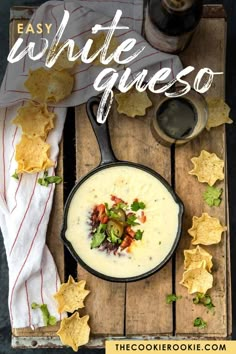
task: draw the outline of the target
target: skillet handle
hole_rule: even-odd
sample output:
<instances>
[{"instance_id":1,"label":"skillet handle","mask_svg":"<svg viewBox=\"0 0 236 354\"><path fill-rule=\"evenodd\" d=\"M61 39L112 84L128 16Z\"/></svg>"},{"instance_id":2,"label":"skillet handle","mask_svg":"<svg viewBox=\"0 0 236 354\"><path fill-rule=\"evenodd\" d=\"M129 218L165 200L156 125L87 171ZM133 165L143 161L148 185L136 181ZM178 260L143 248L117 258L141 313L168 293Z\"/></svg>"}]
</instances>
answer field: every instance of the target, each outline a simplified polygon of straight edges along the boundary
<instances>
[{"instance_id":1,"label":"skillet handle","mask_svg":"<svg viewBox=\"0 0 236 354\"><path fill-rule=\"evenodd\" d=\"M117 159L114 154L111 144L110 136L108 127L108 123L107 119L106 122L102 124L98 123L96 119L96 116L94 112L94 108L99 106L100 102L100 98L96 96L90 98L87 102L86 107L87 114L91 124L97 140L99 147L101 155L101 160L100 165L102 165L117 161Z\"/></svg>"}]
</instances>

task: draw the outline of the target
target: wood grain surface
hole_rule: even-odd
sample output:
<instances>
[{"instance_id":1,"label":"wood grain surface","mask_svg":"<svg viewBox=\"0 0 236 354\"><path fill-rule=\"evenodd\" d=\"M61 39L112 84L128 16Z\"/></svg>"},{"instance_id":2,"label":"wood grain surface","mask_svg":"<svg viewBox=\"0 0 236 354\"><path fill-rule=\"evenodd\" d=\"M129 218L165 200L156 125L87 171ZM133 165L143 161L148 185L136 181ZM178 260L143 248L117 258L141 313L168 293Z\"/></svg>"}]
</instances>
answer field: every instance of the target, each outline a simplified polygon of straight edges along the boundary
<instances>
[{"instance_id":1,"label":"wood grain surface","mask_svg":"<svg viewBox=\"0 0 236 354\"><path fill-rule=\"evenodd\" d=\"M204 247L213 257L213 272L214 282L213 287L209 292L213 300L215 307L215 314L200 305L194 305L192 301L193 296L186 294L186 289L179 285L183 272L183 250L191 248L191 238L186 231L192 226L192 216L201 216L202 212L207 212L211 216L219 218L223 225L228 225L227 210L227 174L224 182L217 183L217 187L223 188L223 199L220 207L210 207L203 201L203 193L206 188L206 184L199 183L196 177L187 174L193 167L190 159L194 156L199 156L200 152L204 149L212 153L216 153L221 159L227 160L225 147L226 143L225 127L221 126L204 132L196 139L182 147L176 148L175 157L175 179L176 191L184 203L186 212L185 213L183 232L180 245L178 249L176 261L176 291L178 295L182 295L183 299L176 304L176 335L202 335L206 337L228 337L231 333L231 329L227 321L231 316L228 310L228 295L231 290L227 272L227 260L229 256L228 250L229 240L229 231L224 233L220 244ZM211 69L216 72L225 72L225 39L226 28L225 19L210 18L202 20L198 31L193 39L190 46L182 56L183 64L193 65L197 71L207 65ZM217 75L211 88L206 95L209 97L219 97L224 98L225 86L224 75ZM193 327L193 320L200 315L207 322L207 326L204 330ZM207 50L207 61L206 58L206 48Z\"/></svg>"},{"instance_id":2,"label":"wood grain surface","mask_svg":"<svg viewBox=\"0 0 236 354\"><path fill-rule=\"evenodd\" d=\"M100 279L87 272L84 268L78 266L78 279L85 279L87 282L87 287L91 292L86 302L86 308L87 312L90 316L90 322L93 335L124 335L125 295L125 284L113 283ZM84 175L99 164L100 158L98 145L97 143L85 110L85 105L82 105L76 109L76 147L77 161L76 170L78 179Z\"/></svg>"},{"instance_id":3,"label":"wood grain surface","mask_svg":"<svg viewBox=\"0 0 236 354\"><path fill-rule=\"evenodd\" d=\"M152 94L153 107L149 109L146 117L133 119L117 113L116 103L113 107L109 122L112 145L117 158L141 163L157 171L171 183L171 174L174 174L176 191L184 202L186 210L182 238L175 258L171 261L159 272L145 280L130 284L118 283L111 283L97 278L78 266L78 278L87 280L87 287L92 291L86 302L86 311L90 316L92 338L100 338L125 336L132 337L152 336L156 338L164 336L171 338L228 338L231 334L232 329L230 267L230 254L229 231L224 234L220 244L204 248L213 255L213 267L214 286L210 293L216 307L214 316L203 307L192 304L192 296L187 294L187 289L179 285L183 271L183 250L191 247L191 238L187 233L193 215L200 216L203 211L219 218L223 224L228 225L227 182L227 173L225 181L217 184L224 189L222 205L218 208L209 208L203 201L202 194L206 186L197 182L196 177L188 175L188 171L192 168L191 157L199 155L202 148L214 153L224 159L227 167L226 142L225 126L213 129L209 132L205 131L194 141L176 149L174 156L169 149L158 144L151 134L150 122L158 102L158 96ZM190 46L181 56L184 66L191 65L195 66L197 70L206 66L215 71L225 71L225 38L226 25L222 8L212 6L206 10L203 18ZM76 108L75 120L76 132L76 170L77 180L99 164L100 156L96 140L85 111L85 105ZM64 279L64 256L63 247L59 239L63 213L63 186L59 185L56 190L53 209L47 236L47 242L57 264L61 279ZM28 329L13 329L13 335L20 337L30 336L38 337L55 336L57 326L35 330ZM224 75L215 76L213 86L207 95L224 97ZM165 296L174 292L184 297L173 306L165 304ZM193 319L200 315L208 324L207 328L201 331L193 327ZM17 39L16 28L17 20L13 19L10 26L11 44ZM63 157L62 147L58 167L58 174L63 175ZM170 171L173 165L175 170ZM16 11L13 16L18 16Z\"/></svg>"}]
</instances>

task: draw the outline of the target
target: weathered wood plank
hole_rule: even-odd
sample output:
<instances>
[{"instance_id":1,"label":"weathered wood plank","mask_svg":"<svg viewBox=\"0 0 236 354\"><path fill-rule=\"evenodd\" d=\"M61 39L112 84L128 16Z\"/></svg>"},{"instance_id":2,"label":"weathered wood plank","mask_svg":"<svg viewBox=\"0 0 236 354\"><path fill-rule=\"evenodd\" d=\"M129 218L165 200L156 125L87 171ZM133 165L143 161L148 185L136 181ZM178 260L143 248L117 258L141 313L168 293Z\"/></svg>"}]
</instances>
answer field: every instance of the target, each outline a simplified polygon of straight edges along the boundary
<instances>
[{"instance_id":1,"label":"weathered wood plank","mask_svg":"<svg viewBox=\"0 0 236 354\"><path fill-rule=\"evenodd\" d=\"M175 167L176 191L184 202L186 211L184 222L183 234L176 258L176 291L178 295L182 295L183 299L176 304L176 335L197 335L201 334L206 337L227 337L228 333L228 300L228 285L226 282L229 233L225 233L220 244L207 247L203 247L213 255L213 259L214 267L213 271L214 281L214 286L209 292L216 307L215 315L214 316L203 307L194 305L192 301L193 296L187 294L187 289L179 285L183 271L183 250L191 247L191 238L187 233L187 229L191 227L192 216L199 216L204 212L208 212L211 216L218 217L223 224L227 224L226 180L216 185L225 189L222 202L219 208L215 207L209 208L203 200L202 194L206 187L206 184L200 184L195 177L188 175L188 171L192 169L191 157L199 155L201 150L204 149L210 152L214 152L221 158L226 160L225 147L226 141L225 126L217 127L209 132L205 131L196 139L182 147L176 148L175 159ZM197 70L204 67L209 67L214 71L225 71L225 19L203 19L199 28L190 46L182 56L183 62L186 64L195 66ZM224 97L224 76L220 75L215 77L214 84L208 94L209 96ZM201 330L193 327L193 320L200 315L208 324L207 329Z\"/></svg>"},{"instance_id":2,"label":"weathered wood plank","mask_svg":"<svg viewBox=\"0 0 236 354\"><path fill-rule=\"evenodd\" d=\"M172 292L172 262L170 261L160 272L145 280L127 284L126 299L126 335L164 334L170 334L173 330L172 307L165 304L165 295ZM155 110L158 99L157 95L150 95L150 98L155 102L152 108L148 110L148 114L143 118L129 118L123 115L117 113L116 103L113 108L111 123L111 135L113 144L117 157L122 160L126 160L141 163L157 171L170 182L171 174L171 170L170 149L159 145L153 137L150 128L150 122Z\"/></svg>"},{"instance_id":3,"label":"weathered wood plank","mask_svg":"<svg viewBox=\"0 0 236 354\"><path fill-rule=\"evenodd\" d=\"M91 292L86 302L86 309L90 316L90 322L92 334L97 336L114 335L124 335L124 316L125 294L125 284L112 283L100 279L87 272L84 268L78 265L78 279L85 279L87 282L87 286ZM100 158L98 145L97 143L85 110L85 105L80 105L76 110L76 170L78 179L84 175L99 164Z\"/></svg>"}]
</instances>

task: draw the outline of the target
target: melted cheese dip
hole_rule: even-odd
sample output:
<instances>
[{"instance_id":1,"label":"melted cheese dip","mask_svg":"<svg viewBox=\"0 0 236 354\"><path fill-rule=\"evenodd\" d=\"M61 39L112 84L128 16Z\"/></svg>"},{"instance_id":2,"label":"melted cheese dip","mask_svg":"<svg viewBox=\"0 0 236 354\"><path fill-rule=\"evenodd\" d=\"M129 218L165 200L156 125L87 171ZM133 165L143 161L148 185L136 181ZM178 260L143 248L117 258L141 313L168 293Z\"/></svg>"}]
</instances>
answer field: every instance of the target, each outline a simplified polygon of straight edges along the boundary
<instances>
[{"instance_id":1,"label":"melted cheese dip","mask_svg":"<svg viewBox=\"0 0 236 354\"><path fill-rule=\"evenodd\" d=\"M78 189L74 195L71 202L68 213L66 237L71 243L75 251L79 256L88 266L105 275L119 278L123 278L137 276L145 273L151 270L161 263L168 255L174 243L178 229L178 224L179 206L166 188L159 180L148 173L135 167L125 166L115 166L107 168L96 173L86 180ZM145 203L146 206L144 211L147 218L146 222L131 228L135 231L139 229L144 230L142 240L133 242L129 253L125 250L119 252L115 255L98 249L90 249L91 237L89 235L91 231L91 226L89 225L91 212L95 205L107 202L110 208L112 206L111 195L114 195L131 205L135 198Z\"/></svg>"}]
</instances>

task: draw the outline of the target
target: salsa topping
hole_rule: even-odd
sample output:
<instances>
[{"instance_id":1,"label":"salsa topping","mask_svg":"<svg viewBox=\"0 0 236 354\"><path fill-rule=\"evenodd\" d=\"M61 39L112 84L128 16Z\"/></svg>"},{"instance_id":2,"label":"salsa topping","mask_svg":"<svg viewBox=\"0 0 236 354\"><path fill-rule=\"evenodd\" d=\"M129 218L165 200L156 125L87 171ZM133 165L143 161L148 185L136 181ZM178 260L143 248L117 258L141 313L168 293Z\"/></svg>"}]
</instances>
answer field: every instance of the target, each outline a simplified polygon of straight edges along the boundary
<instances>
[{"instance_id":1,"label":"salsa topping","mask_svg":"<svg viewBox=\"0 0 236 354\"><path fill-rule=\"evenodd\" d=\"M133 242L142 240L143 232L141 229L133 230L132 227L137 226L146 222L146 216L143 210L146 207L144 203L136 198L130 206L127 203L117 196L111 195L111 200L113 203L111 207L109 207L108 203L99 204L94 207L90 218L92 230L90 234L92 238L91 243L91 248L98 248L102 250L106 250L109 254L112 250L115 255L119 249L122 251L126 249L128 251ZM141 213L136 213L142 209Z\"/></svg>"}]
</instances>

